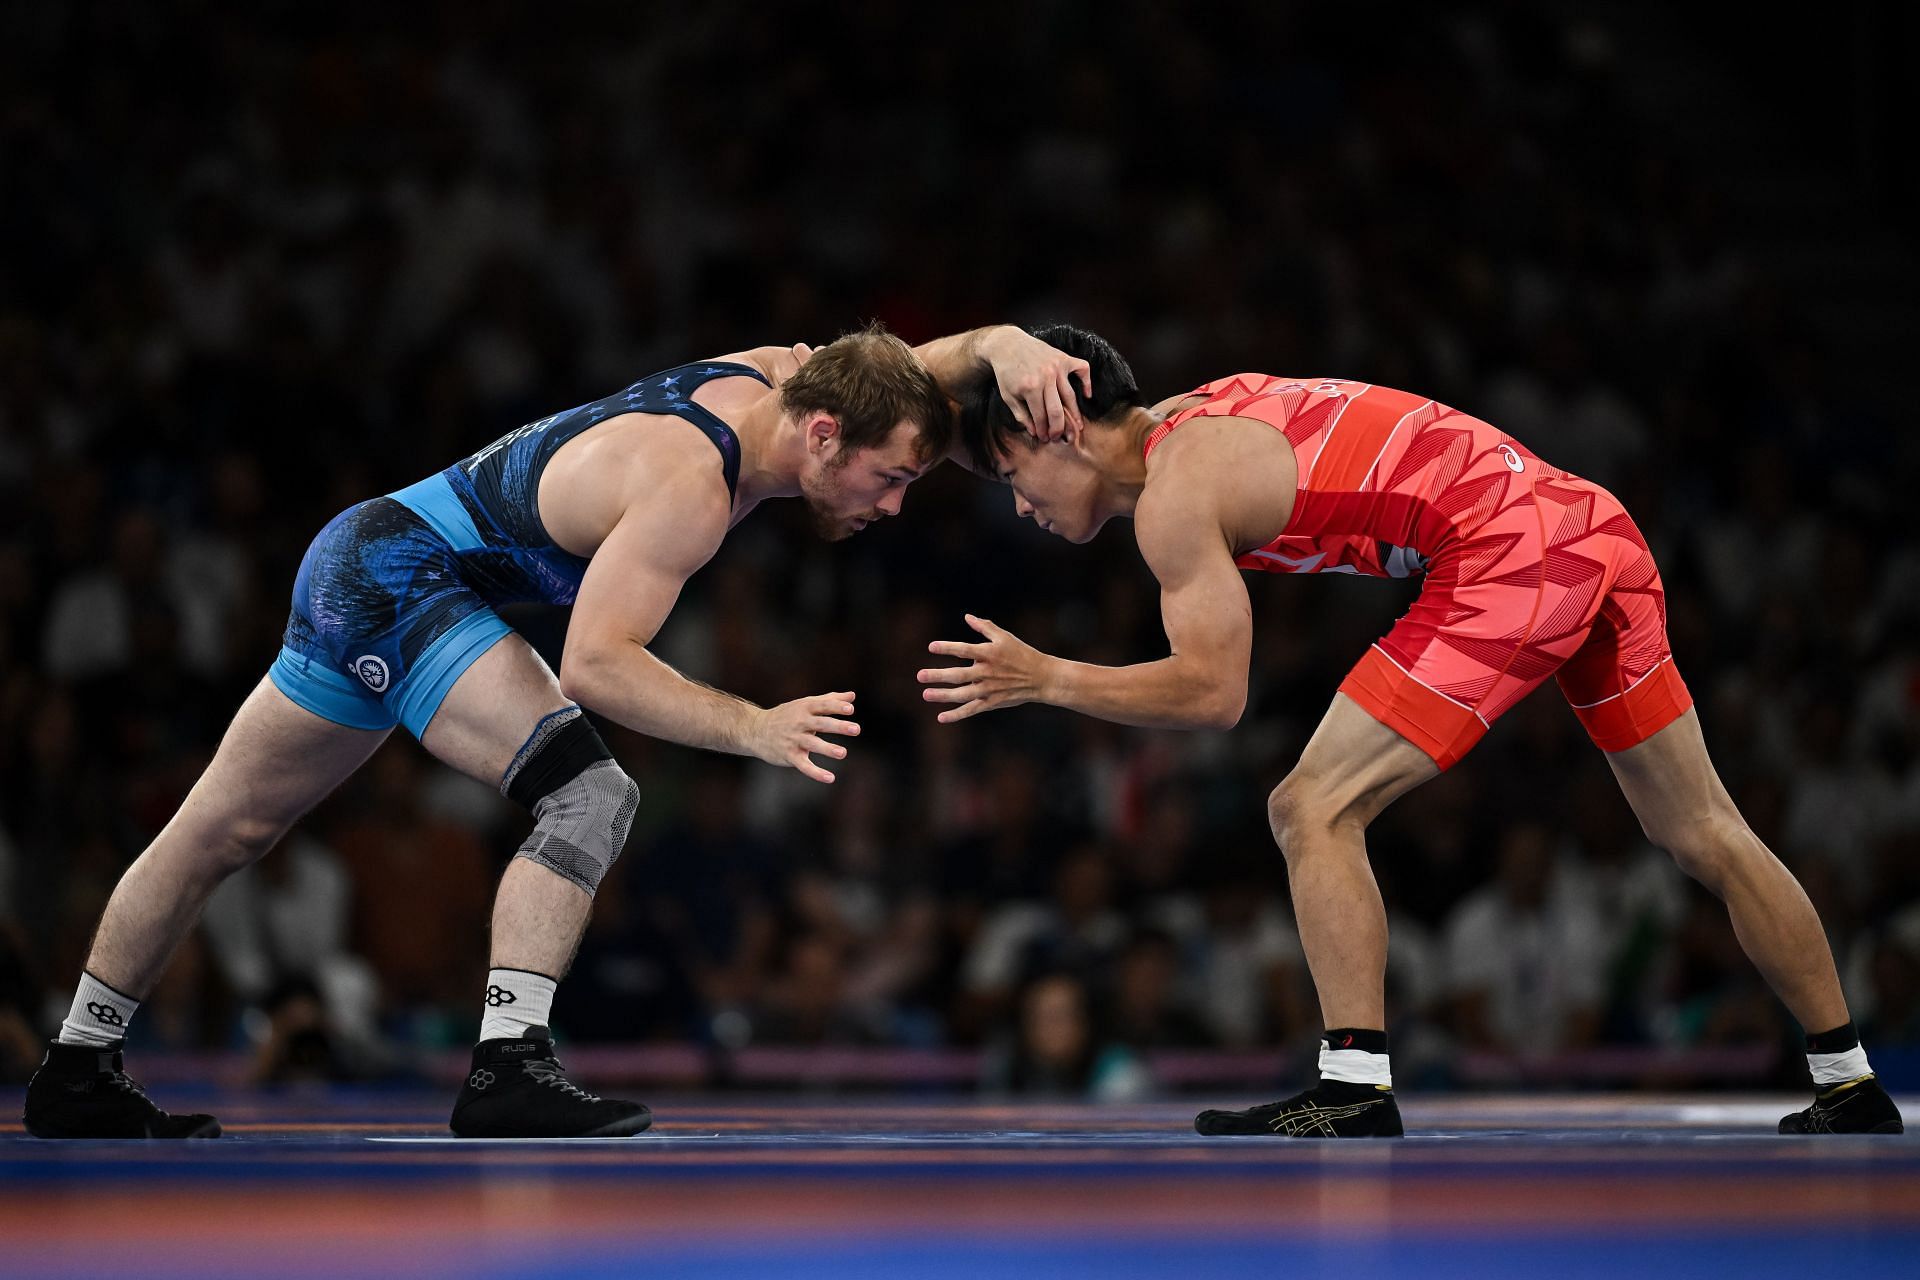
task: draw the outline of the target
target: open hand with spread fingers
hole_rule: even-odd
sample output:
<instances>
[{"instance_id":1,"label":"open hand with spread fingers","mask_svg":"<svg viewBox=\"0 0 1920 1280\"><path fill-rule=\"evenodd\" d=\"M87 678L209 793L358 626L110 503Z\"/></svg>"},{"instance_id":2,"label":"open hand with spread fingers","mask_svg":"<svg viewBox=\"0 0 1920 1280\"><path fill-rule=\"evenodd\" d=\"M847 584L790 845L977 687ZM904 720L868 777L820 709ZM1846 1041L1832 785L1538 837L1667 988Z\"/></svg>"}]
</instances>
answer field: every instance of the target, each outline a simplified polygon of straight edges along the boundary
<instances>
[{"instance_id":1,"label":"open hand with spread fingers","mask_svg":"<svg viewBox=\"0 0 1920 1280\"><path fill-rule=\"evenodd\" d=\"M936 716L940 723L953 723L981 713L1045 699L1046 682L1058 660L1038 651L992 621L969 614L964 619L984 640L980 642L934 641L928 651L937 655L967 660L966 665L919 670L918 681L931 687L922 690L927 702L957 704Z\"/></svg>"},{"instance_id":2,"label":"open hand with spread fingers","mask_svg":"<svg viewBox=\"0 0 1920 1280\"><path fill-rule=\"evenodd\" d=\"M810 779L830 785L836 776L813 761L812 756L818 754L839 761L847 756L846 746L826 741L825 735L857 737L861 727L851 719L836 718L854 713L854 693L847 692L805 697L759 711L748 752L767 763L792 767Z\"/></svg>"}]
</instances>

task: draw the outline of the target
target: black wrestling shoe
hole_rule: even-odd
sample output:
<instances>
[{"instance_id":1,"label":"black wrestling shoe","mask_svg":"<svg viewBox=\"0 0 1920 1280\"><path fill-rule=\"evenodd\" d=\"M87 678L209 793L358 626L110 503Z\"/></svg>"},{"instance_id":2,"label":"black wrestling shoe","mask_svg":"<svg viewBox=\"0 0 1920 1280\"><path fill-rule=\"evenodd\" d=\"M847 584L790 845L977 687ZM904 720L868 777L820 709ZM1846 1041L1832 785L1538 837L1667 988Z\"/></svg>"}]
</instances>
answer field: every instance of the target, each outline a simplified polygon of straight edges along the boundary
<instances>
[{"instance_id":1,"label":"black wrestling shoe","mask_svg":"<svg viewBox=\"0 0 1920 1280\"><path fill-rule=\"evenodd\" d=\"M54 1043L28 1085L23 1119L26 1130L35 1137L54 1139L178 1139L219 1137L222 1129L213 1116L199 1114L174 1116L159 1108L123 1070L122 1041L103 1048Z\"/></svg>"},{"instance_id":2,"label":"black wrestling shoe","mask_svg":"<svg viewBox=\"0 0 1920 1280\"><path fill-rule=\"evenodd\" d=\"M1314 1138L1401 1137L1404 1132L1392 1087L1322 1079L1316 1086L1286 1100L1238 1111L1208 1110L1197 1115L1194 1128L1202 1135L1257 1135Z\"/></svg>"},{"instance_id":3,"label":"black wrestling shoe","mask_svg":"<svg viewBox=\"0 0 1920 1280\"><path fill-rule=\"evenodd\" d=\"M1871 1073L1846 1082L1817 1090L1815 1101L1809 1108L1783 1117L1777 1130L1782 1134L1899 1134L1904 1132L1902 1117L1892 1099Z\"/></svg>"},{"instance_id":4,"label":"black wrestling shoe","mask_svg":"<svg viewBox=\"0 0 1920 1280\"><path fill-rule=\"evenodd\" d=\"M457 1136L473 1138L625 1137L646 1130L652 1121L649 1109L642 1104L601 1098L579 1088L566 1078L562 1066L553 1055L549 1031L543 1027L531 1027L526 1038L483 1040L474 1050L471 1070L455 1103L449 1125Z\"/></svg>"}]
</instances>

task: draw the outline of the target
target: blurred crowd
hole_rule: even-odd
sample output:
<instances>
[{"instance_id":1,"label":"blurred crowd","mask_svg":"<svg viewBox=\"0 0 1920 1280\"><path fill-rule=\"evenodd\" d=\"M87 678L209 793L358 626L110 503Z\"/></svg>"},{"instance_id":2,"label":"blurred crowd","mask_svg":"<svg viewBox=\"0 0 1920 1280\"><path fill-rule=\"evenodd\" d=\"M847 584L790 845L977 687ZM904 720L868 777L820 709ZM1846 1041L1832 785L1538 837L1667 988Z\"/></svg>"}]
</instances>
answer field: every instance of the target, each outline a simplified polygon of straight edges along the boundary
<instances>
[{"instance_id":1,"label":"blurred crowd","mask_svg":"<svg viewBox=\"0 0 1920 1280\"><path fill-rule=\"evenodd\" d=\"M1368 25L1362 57L1346 8L1272 5L1218 19L1161 3L981 5L926 27L909 6L762 6L719 0L685 13L596 5L545 26L505 3L410 5L406 28L353 6L45 6L20 20L0 126L0 1070L20 1074L61 1015L116 877L175 809L277 647L300 554L332 512L425 475L522 422L603 395L653 369L764 342L818 341L877 317L914 342L988 322L1069 320L1103 332L1131 359L1151 399L1241 370L1359 377L1445 400L1618 492L1649 534L1667 583L1673 643L1728 788L1820 908L1870 1051L1920 1045L1920 550L1901 514L1920 462L1883 386L1816 322L1716 181L1715 156L1659 110L1635 51L1661 34L1548 6L1492 4ZM980 612L1051 652L1112 663L1163 655L1155 592L1123 525L1076 549L1015 520L1010 495L949 468L911 491L903 518L829 547L779 503L751 517L689 589L656 645L682 671L761 702L854 687L865 730L834 786L605 729L645 798L554 1014L570 1040L987 1046L991 1085L1076 1092L1137 1089L1148 1050L1279 1045L1309 1050L1319 1021L1264 810L1349 665L1407 604L1412 585L1341 578L1256 580L1252 702L1231 734L1148 734L1029 707L943 728L917 698L925 645ZM1369 842L1392 922L1391 1023L1400 1070L1443 1083L1460 1051L1783 1043L1794 1029L1741 954L1721 908L1645 843L1601 758L1551 687L1515 709L1463 765L1390 809ZM224 888L134 1025L145 1046L259 1048L340 1071L378 1070L396 1046L465 1044L476 1027L491 889L529 819L399 736L268 858ZM1805 235L1869 239L1874 211L1838 198ZM556 662L565 615L529 609L510 618Z\"/></svg>"}]
</instances>

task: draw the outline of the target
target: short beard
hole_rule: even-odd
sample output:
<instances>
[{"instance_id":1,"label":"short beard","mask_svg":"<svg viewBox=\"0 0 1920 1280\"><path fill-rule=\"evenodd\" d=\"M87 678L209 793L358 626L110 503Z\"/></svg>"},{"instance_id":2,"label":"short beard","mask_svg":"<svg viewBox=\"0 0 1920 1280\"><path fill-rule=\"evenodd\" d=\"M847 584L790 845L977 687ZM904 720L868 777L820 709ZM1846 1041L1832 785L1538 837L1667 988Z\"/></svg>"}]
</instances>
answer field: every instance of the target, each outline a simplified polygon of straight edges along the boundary
<instances>
[{"instance_id":1,"label":"short beard","mask_svg":"<svg viewBox=\"0 0 1920 1280\"><path fill-rule=\"evenodd\" d=\"M848 539L855 531L850 520L839 517L827 508L817 505L808 497L806 502L810 523L815 534L825 541L836 542Z\"/></svg>"},{"instance_id":2,"label":"short beard","mask_svg":"<svg viewBox=\"0 0 1920 1280\"><path fill-rule=\"evenodd\" d=\"M850 520L834 514L830 500L840 492L831 482L844 465L844 460L837 458L824 466L821 487L810 491L803 486L801 496L807 507L810 523L815 534L826 541L835 542L849 538L854 531Z\"/></svg>"}]
</instances>

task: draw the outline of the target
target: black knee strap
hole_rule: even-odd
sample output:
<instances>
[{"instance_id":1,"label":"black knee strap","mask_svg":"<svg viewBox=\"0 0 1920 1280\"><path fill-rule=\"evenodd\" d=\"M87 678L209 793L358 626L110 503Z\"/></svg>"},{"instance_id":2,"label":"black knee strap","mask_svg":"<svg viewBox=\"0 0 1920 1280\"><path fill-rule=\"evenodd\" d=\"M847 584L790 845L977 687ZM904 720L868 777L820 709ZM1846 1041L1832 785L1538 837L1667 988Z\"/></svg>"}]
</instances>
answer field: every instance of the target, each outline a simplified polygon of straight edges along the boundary
<instances>
[{"instance_id":1,"label":"black knee strap","mask_svg":"<svg viewBox=\"0 0 1920 1280\"><path fill-rule=\"evenodd\" d=\"M571 706L544 717L517 753L501 779L500 793L530 811L550 794L574 780L591 765L614 758L579 706Z\"/></svg>"}]
</instances>

